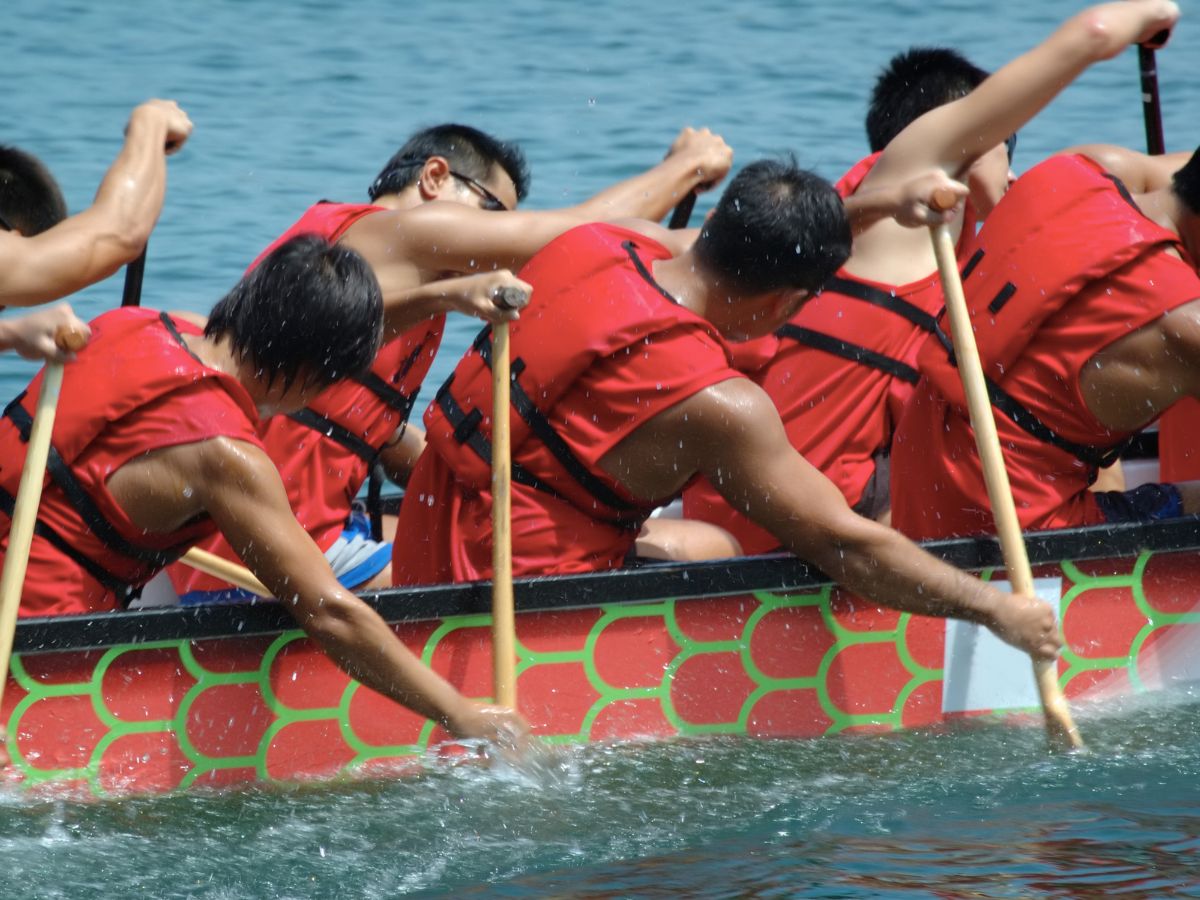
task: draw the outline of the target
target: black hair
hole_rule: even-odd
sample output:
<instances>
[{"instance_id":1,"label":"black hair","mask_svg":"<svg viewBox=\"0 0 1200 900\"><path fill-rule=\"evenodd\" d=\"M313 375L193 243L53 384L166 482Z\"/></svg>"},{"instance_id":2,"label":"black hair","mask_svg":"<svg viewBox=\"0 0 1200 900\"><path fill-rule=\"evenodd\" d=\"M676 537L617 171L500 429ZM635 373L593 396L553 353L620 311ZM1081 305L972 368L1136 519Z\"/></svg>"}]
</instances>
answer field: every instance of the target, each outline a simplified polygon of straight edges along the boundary
<instances>
[{"instance_id":1,"label":"black hair","mask_svg":"<svg viewBox=\"0 0 1200 900\"><path fill-rule=\"evenodd\" d=\"M988 73L967 60L962 54L950 48L915 47L894 56L876 79L865 122L870 149L879 152L913 121L931 110L965 96L987 78Z\"/></svg>"},{"instance_id":2,"label":"black hair","mask_svg":"<svg viewBox=\"0 0 1200 900\"><path fill-rule=\"evenodd\" d=\"M739 292L750 295L782 289L801 288L816 293L850 255L852 236L843 203L831 185L819 176L798 167L794 159L762 160L748 165L731 181L694 245L696 258L705 270Z\"/></svg>"},{"instance_id":3,"label":"black hair","mask_svg":"<svg viewBox=\"0 0 1200 900\"><path fill-rule=\"evenodd\" d=\"M1198 148L1184 166L1175 172L1172 178L1172 190L1175 195L1185 206L1192 215L1200 215L1200 148Z\"/></svg>"},{"instance_id":4,"label":"black hair","mask_svg":"<svg viewBox=\"0 0 1200 900\"><path fill-rule=\"evenodd\" d=\"M0 215L8 225L28 238L39 234L56 225L67 217L67 207L59 186L47 168L34 155L10 146L0 146Z\"/></svg>"},{"instance_id":5,"label":"black hair","mask_svg":"<svg viewBox=\"0 0 1200 900\"><path fill-rule=\"evenodd\" d=\"M524 154L516 144L502 141L474 128L457 124L444 124L423 129L412 136L391 158L367 191L372 202L382 195L399 192L417 181L422 167L431 156L443 156L457 172L481 181L487 180L493 166L498 166L505 171L514 184L518 201L524 200L529 190L530 175Z\"/></svg>"},{"instance_id":6,"label":"black hair","mask_svg":"<svg viewBox=\"0 0 1200 900\"><path fill-rule=\"evenodd\" d=\"M277 376L283 378L285 389L302 377L309 383L323 385L363 373L373 362L382 341L382 294L373 270L357 252L312 235L301 235L282 244L246 275L211 310L204 334L212 338L228 337L237 357L251 362L272 384Z\"/></svg>"}]
</instances>

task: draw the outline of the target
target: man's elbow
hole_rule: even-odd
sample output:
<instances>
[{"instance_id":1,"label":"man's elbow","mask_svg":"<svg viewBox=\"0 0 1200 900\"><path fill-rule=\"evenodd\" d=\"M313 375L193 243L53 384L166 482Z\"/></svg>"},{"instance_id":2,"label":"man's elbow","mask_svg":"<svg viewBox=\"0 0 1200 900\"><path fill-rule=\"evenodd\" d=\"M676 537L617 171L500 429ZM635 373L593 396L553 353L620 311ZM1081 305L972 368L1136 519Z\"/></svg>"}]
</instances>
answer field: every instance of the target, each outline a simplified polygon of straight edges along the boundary
<instances>
[{"instance_id":1,"label":"man's elbow","mask_svg":"<svg viewBox=\"0 0 1200 900\"><path fill-rule=\"evenodd\" d=\"M361 616L363 609L361 602L354 597L341 593L322 596L307 603L299 599L292 603L285 602L300 626L310 638L325 647L337 647L349 643L362 626Z\"/></svg>"}]
</instances>

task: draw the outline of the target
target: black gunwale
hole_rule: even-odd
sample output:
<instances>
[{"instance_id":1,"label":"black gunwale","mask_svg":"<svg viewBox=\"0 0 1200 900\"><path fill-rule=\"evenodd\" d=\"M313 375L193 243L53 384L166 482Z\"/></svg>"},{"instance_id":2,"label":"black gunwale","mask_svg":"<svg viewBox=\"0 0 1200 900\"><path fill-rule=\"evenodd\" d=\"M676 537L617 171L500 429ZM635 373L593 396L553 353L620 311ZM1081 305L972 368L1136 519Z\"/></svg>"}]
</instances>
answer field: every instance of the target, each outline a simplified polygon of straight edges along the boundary
<instances>
[{"instance_id":1,"label":"black gunwale","mask_svg":"<svg viewBox=\"0 0 1200 900\"><path fill-rule=\"evenodd\" d=\"M755 591L779 592L816 589L830 581L822 573L788 554L698 563L669 563L590 574L517 579L515 586L517 611L549 611L609 604L632 604L668 598L677 599L738 595ZM84 615L21 619L16 630L14 653L92 650L149 642L279 634L298 627L279 603L265 602L126 611ZM1163 521L1043 532L1026 535L1031 564L1130 556L1143 550L1170 551L1200 549L1200 516ZM490 582L390 590L365 594L363 598L391 624L488 612L490 605ZM931 552L961 568L971 571L1003 565L998 542L992 537L931 542L925 545Z\"/></svg>"}]
</instances>

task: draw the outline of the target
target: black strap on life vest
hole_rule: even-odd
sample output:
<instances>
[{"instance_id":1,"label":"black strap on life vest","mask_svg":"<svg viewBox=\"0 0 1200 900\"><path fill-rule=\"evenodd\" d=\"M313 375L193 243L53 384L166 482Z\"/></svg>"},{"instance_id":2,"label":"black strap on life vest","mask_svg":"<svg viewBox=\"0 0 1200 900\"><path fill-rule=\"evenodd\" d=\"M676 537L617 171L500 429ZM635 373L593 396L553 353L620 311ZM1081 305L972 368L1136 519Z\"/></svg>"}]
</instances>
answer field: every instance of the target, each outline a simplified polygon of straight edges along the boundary
<instances>
[{"instance_id":1,"label":"black strap on life vest","mask_svg":"<svg viewBox=\"0 0 1200 900\"><path fill-rule=\"evenodd\" d=\"M492 443L477 429L483 418L481 411L475 408L467 414L450 392L456 376L452 372L435 396L435 401L454 429L453 436L457 443L466 445L484 462L490 467L492 458ZM570 502L561 493L514 460L512 464L512 478L514 482L550 495L563 502Z\"/></svg>"},{"instance_id":2,"label":"black strap on life vest","mask_svg":"<svg viewBox=\"0 0 1200 900\"><path fill-rule=\"evenodd\" d=\"M803 345L883 372L910 384L916 384L920 377L920 373L912 367L898 360L853 343L839 339L817 331L788 323L780 327L775 333L778 337L790 339Z\"/></svg>"},{"instance_id":3,"label":"black strap on life vest","mask_svg":"<svg viewBox=\"0 0 1200 900\"><path fill-rule=\"evenodd\" d=\"M848 297L883 309L905 319L922 331L931 333L937 328L937 318L914 304L894 294L856 280L835 276L825 283L821 291L833 291Z\"/></svg>"},{"instance_id":4,"label":"black strap on life vest","mask_svg":"<svg viewBox=\"0 0 1200 900\"><path fill-rule=\"evenodd\" d=\"M366 504L370 523L371 539L377 543L383 541L383 523L382 488L386 475L381 463L375 462L371 467L368 479L368 490Z\"/></svg>"},{"instance_id":5,"label":"black strap on life vest","mask_svg":"<svg viewBox=\"0 0 1200 900\"><path fill-rule=\"evenodd\" d=\"M1086 464L1102 468L1111 465L1126 451L1136 437L1132 436L1113 447L1103 447L1077 443L1059 434L1025 406L1005 391L991 378L985 374L985 382L991 404L1021 429L1035 438L1058 448ZM988 308L993 315L998 314L1018 290L1011 282L1006 282L989 303ZM934 335L946 351L950 364L958 368L951 338L938 326ZM962 278L964 282L984 257L985 253L981 247L972 256L962 271ZM1113 179L1119 188L1123 188L1119 181Z\"/></svg>"},{"instance_id":6,"label":"black strap on life vest","mask_svg":"<svg viewBox=\"0 0 1200 900\"><path fill-rule=\"evenodd\" d=\"M520 416L572 478L601 503L617 511L638 511L640 507L625 500L591 472L588 468L574 453L566 442L557 432L545 416L536 406L520 384L519 377L526 367L524 361L518 357L511 361L510 401ZM492 368L491 347L491 325L483 328L472 345L480 355L488 369Z\"/></svg>"},{"instance_id":7,"label":"black strap on life vest","mask_svg":"<svg viewBox=\"0 0 1200 900\"><path fill-rule=\"evenodd\" d=\"M323 435L356 455L373 468L383 448L373 446L356 434L328 417L309 408L304 408L287 415L290 419ZM369 371L365 374L350 379L369 391L384 404L398 413L401 423L407 423L417 395L402 392L376 373ZM424 350L429 338L429 334L404 360L395 377L396 382L403 380Z\"/></svg>"},{"instance_id":8,"label":"black strap on life vest","mask_svg":"<svg viewBox=\"0 0 1200 900\"><path fill-rule=\"evenodd\" d=\"M78 551L64 538L41 520L35 520L34 534L41 537L77 564L103 586L114 593L121 605L126 606L137 595L137 589L118 578ZM4 488L0 486L0 510L11 519L15 508L15 497Z\"/></svg>"},{"instance_id":9,"label":"black strap on life vest","mask_svg":"<svg viewBox=\"0 0 1200 900\"><path fill-rule=\"evenodd\" d=\"M52 481L63 493L69 503L81 517L88 528L110 549L128 558L159 568L171 564L189 548L190 542L181 547L163 550L140 547L128 541L103 514L55 448L51 446L48 455L46 467ZM23 393L4 410L4 416L10 419L16 426L23 442L28 443L32 418L19 401L24 397Z\"/></svg>"},{"instance_id":10,"label":"black strap on life vest","mask_svg":"<svg viewBox=\"0 0 1200 900\"><path fill-rule=\"evenodd\" d=\"M916 369L902 361L877 352L865 346L831 336L822 332L788 323L775 330L776 337L785 338L846 360L872 368L910 384L915 384L921 376ZM823 288L888 311L903 318L922 331L933 333L937 330L936 318L913 304L896 295L859 281L835 276L828 281Z\"/></svg>"}]
</instances>

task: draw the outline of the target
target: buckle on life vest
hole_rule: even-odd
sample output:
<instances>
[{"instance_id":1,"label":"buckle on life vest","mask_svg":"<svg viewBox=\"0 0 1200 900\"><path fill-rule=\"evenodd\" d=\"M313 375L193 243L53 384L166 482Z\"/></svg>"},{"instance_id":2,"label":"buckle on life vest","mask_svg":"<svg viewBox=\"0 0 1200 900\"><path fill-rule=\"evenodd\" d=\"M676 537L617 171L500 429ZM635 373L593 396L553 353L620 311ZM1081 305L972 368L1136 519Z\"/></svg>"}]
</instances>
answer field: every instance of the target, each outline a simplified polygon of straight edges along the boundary
<instances>
[{"instance_id":1,"label":"buckle on life vest","mask_svg":"<svg viewBox=\"0 0 1200 900\"><path fill-rule=\"evenodd\" d=\"M483 417L481 411L477 408L472 410L461 418L455 425L453 433L455 440L460 444L464 444L468 442L472 436L478 429Z\"/></svg>"}]
</instances>

